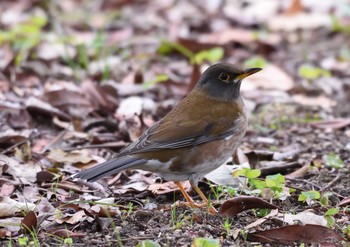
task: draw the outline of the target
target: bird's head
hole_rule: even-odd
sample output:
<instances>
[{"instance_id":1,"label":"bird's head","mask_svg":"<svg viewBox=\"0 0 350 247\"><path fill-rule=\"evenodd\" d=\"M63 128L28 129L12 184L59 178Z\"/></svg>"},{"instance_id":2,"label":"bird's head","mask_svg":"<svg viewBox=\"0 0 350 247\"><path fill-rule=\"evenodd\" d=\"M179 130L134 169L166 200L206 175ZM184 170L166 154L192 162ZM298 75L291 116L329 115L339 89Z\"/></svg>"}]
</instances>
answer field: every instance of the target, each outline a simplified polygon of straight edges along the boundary
<instances>
[{"instance_id":1,"label":"bird's head","mask_svg":"<svg viewBox=\"0 0 350 247\"><path fill-rule=\"evenodd\" d=\"M251 68L243 70L237 69L233 67L233 65L226 63L219 63L211 66L203 73L198 82L197 86L204 90L210 95L221 100L229 101L237 99L240 95L240 89L241 83L244 78L257 72L261 70L261 68Z\"/></svg>"}]
</instances>

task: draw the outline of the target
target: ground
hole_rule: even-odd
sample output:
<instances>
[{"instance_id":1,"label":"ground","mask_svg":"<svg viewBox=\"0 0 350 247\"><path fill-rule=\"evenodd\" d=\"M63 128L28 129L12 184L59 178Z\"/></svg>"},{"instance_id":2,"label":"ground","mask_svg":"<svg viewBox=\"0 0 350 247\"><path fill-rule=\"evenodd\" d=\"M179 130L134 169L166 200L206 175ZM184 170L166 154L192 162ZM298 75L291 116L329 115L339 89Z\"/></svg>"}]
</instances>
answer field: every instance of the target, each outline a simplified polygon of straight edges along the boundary
<instances>
[{"instance_id":1,"label":"ground","mask_svg":"<svg viewBox=\"0 0 350 247\"><path fill-rule=\"evenodd\" d=\"M151 246L219 246L256 246L297 246L301 243L329 246L347 246L350 238L350 107L350 47L349 38L350 2L345 0L324 3L313 1L151 1L63 1L4 1L0 2L0 110L0 240L2 246L135 246L149 239ZM225 165L225 169L237 169L207 176L198 184L220 213L211 216L205 208L193 209L183 205L184 199L174 183L162 180L155 174L138 170L125 171L92 183L74 180L71 175L109 159L170 111L192 88L205 68L217 62L227 62L239 67L262 67L262 71L243 82L241 92L248 110L249 127L237 153ZM201 199L184 183L193 199L200 203ZM204 237L207 245L193 243Z\"/></svg>"}]
</instances>

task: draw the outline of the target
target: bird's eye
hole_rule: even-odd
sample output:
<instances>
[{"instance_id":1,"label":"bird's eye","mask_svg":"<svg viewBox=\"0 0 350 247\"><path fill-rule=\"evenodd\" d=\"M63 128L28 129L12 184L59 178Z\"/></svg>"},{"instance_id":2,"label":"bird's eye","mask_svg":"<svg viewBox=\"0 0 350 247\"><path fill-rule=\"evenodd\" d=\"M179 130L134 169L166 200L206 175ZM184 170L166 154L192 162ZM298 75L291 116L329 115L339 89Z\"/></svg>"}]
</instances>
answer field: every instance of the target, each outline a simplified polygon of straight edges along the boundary
<instances>
[{"instance_id":1,"label":"bird's eye","mask_svg":"<svg viewBox=\"0 0 350 247\"><path fill-rule=\"evenodd\" d=\"M226 73L221 73L219 76L220 80L224 81L225 82L229 82L230 78L230 76Z\"/></svg>"}]
</instances>

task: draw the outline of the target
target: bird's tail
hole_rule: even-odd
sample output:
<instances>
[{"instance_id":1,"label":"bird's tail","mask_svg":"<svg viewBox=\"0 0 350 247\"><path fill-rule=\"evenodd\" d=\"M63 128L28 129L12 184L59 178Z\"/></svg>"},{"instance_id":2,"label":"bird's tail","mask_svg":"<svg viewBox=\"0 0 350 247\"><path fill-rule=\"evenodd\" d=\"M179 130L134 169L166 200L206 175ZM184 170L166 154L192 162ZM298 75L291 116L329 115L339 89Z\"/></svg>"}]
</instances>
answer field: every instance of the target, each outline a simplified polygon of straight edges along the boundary
<instances>
[{"instance_id":1,"label":"bird's tail","mask_svg":"<svg viewBox=\"0 0 350 247\"><path fill-rule=\"evenodd\" d=\"M123 170L142 164L146 162L144 159L136 158L137 157L123 156L125 157L120 157L116 159L107 161L103 163L88 169L81 171L73 176L73 178L77 178L82 179L89 181L95 181L105 176L117 173Z\"/></svg>"}]
</instances>

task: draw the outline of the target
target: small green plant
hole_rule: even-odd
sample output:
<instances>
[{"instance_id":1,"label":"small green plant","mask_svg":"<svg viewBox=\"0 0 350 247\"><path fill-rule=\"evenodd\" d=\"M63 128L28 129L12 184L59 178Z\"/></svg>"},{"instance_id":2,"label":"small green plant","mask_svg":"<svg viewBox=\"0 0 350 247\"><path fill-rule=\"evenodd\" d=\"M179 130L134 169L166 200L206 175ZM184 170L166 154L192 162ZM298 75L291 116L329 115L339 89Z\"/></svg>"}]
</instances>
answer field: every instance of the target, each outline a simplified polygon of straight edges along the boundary
<instances>
[{"instance_id":1,"label":"small green plant","mask_svg":"<svg viewBox=\"0 0 350 247\"><path fill-rule=\"evenodd\" d=\"M264 217L270 213L270 210L268 209L260 209L256 211L255 214L259 217L261 218Z\"/></svg>"},{"instance_id":2,"label":"small green plant","mask_svg":"<svg viewBox=\"0 0 350 247\"><path fill-rule=\"evenodd\" d=\"M331 18L332 24L331 22L332 26L332 30L335 32L341 32L347 35L350 35L350 25L346 25L342 24L339 18L334 15L332 15Z\"/></svg>"},{"instance_id":3,"label":"small green plant","mask_svg":"<svg viewBox=\"0 0 350 247\"><path fill-rule=\"evenodd\" d=\"M327 226L329 227L333 227L335 224L335 220L333 216L339 212L339 208L331 208L329 209L328 209L324 216L326 218L327 222Z\"/></svg>"},{"instance_id":4,"label":"small green plant","mask_svg":"<svg viewBox=\"0 0 350 247\"><path fill-rule=\"evenodd\" d=\"M343 233L344 231L344 233L347 237L347 239L350 239L350 225L346 225L348 226L344 229Z\"/></svg>"},{"instance_id":5,"label":"small green plant","mask_svg":"<svg viewBox=\"0 0 350 247\"><path fill-rule=\"evenodd\" d=\"M163 82L168 80L170 78L165 74L160 74L156 76L153 80L148 80L150 81L143 82L143 86L146 88L149 88L158 83Z\"/></svg>"},{"instance_id":6,"label":"small green plant","mask_svg":"<svg viewBox=\"0 0 350 247\"><path fill-rule=\"evenodd\" d=\"M175 202L171 207L171 223L174 228L175 228L177 221L176 206Z\"/></svg>"},{"instance_id":7,"label":"small green plant","mask_svg":"<svg viewBox=\"0 0 350 247\"><path fill-rule=\"evenodd\" d=\"M18 24L14 26L10 29L6 31L0 31L0 46L6 43L10 44L16 53L15 62L16 66L20 65L23 60L25 60L28 55L30 50L39 44L42 39L42 30L47 23L47 18L44 16L33 16L26 21Z\"/></svg>"},{"instance_id":8,"label":"small green plant","mask_svg":"<svg viewBox=\"0 0 350 247\"><path fill-rule=\"evenodd\" d=\"M174 51L176 51L180 53L189 59L192 64L200 64L204 62L205 60L209 61L213 63L219 61L224 55L224 51L222 48L218 47L206 50L203 50L197 53L194 53L190 50L184 46L180 44L180 43L163 40L160 45L158 49L158 53L164 55L166 55Z\"/></svg>"},{"instance_id":9,"label":"small green plant","mask_svg":"<svg viewBox=\"0 0 350 247\"><path fill-rule=\"evenodd\" d=\"M230 232L232 225L232 224L229 219L230 218L226 218L226 219L222 226L226 232L226 235L229 236L230 236Z\"/></svg>"},{"instance_id":10,"label":"small green plant","mask_svg":"<svg viewBox=\"0 0 350 247\"><path fill-rule=\"evenodd\" d=\"M316 79L320 77L331 77L332 75L330 71L317 67L309 65L301 65L299 68L298 72L299 76L307 80L312 80Z\"/></svg>"},{"instance_id":11,"label":"small green plant","mask_svg":"<svg viewBox=\"0 0 350 247\"><path fill-rule=\"evenodd\" d=\"M195 238L192 242L191 247L220 247L220 243L219 240L206 238Z\"/></svg>"},{"instance_id":12,"label":"small green plant","mask_svg":"<svg viewBox=\"0 0 350 247\"><path fill-rule=\"evenodd\" d=\"M265 179L257 178L260 176L261 172L260 170L256 169L242 168L244 169L237 170L233 172L233 176L236 177L240 176L244 176L248 178L248 185L249 183L251 189L257 189L250 192L253 193L257 193L262 194L262 193L266 194L271 192L274 196L276 198L282 199L282 200L286 198L285 181L284 175L278 174L266 176L266 178Z\"/></svg>"},{"instance_id":13,"label":"small green plant","mask_svg":"<svg viewBox=\"0 0 350 247\"><path fill-rule=\"evenodd\" d=\"M216 200L220 200L220 198L221 198L228 195L230 197L234 197L237 193L235 188L231 186L222 185L218 185L210 184L210 188L216 199Z\"/></svg>"},{"instance_id":14,"label":"small green plant","mask_svg":"<svg viewBox=\"0 0 350 247\"><path fill-rule=\"evenodd\" d=\"M316 200L320 199L321 196L319 192L314 190L310 190L312 191L305 191L301 192L301 193L298 198L298 201L304 202L305 203L310 204Z\"/></svg>"},{"instance_id":15,"label":"small green plant","mask_svg":"<svg viewBox=\"0 0 350 247\"><path fill-rule=\"evenodd\" d=\"M331 167L339 169L340 168L344 167L344 162L339 156L334 153L331 153L327 155L325 161L326 161L326 165L327 165Z\"/></svg>"},{"instance_id":16,"label":"small green plant","mask_svg":"<svg viewBox=\"0 0 350 247\"><path fill-rule=\"evenodd\" d=\"M29 239L28 236L22 236L24 237L19 237L18 240L18 245L21 246L28 246Z\"/></svg>"},{"instance_id":17,"label":"small green plant","mask_svg":"<svg viewBox=\"0 0 350 247\"><path fill-rule=\"evenodd\" d=\"M135 246L138 247L159 247L161 246L157 243L153 241L149 240L145 240L140 242Z\"/></svg>"},{"instance_id":18,"label":"small green plant","mask_svg":"<svg viewBox=\"0 0 350 247\"><path fill-rule=\"evenodd\" d=\"M250 68L255 67L262 68L266 66L268 62L262 57L260 56L254 56L244 61L244 67L246 68Z\"/></svg>"}]
</instances>

